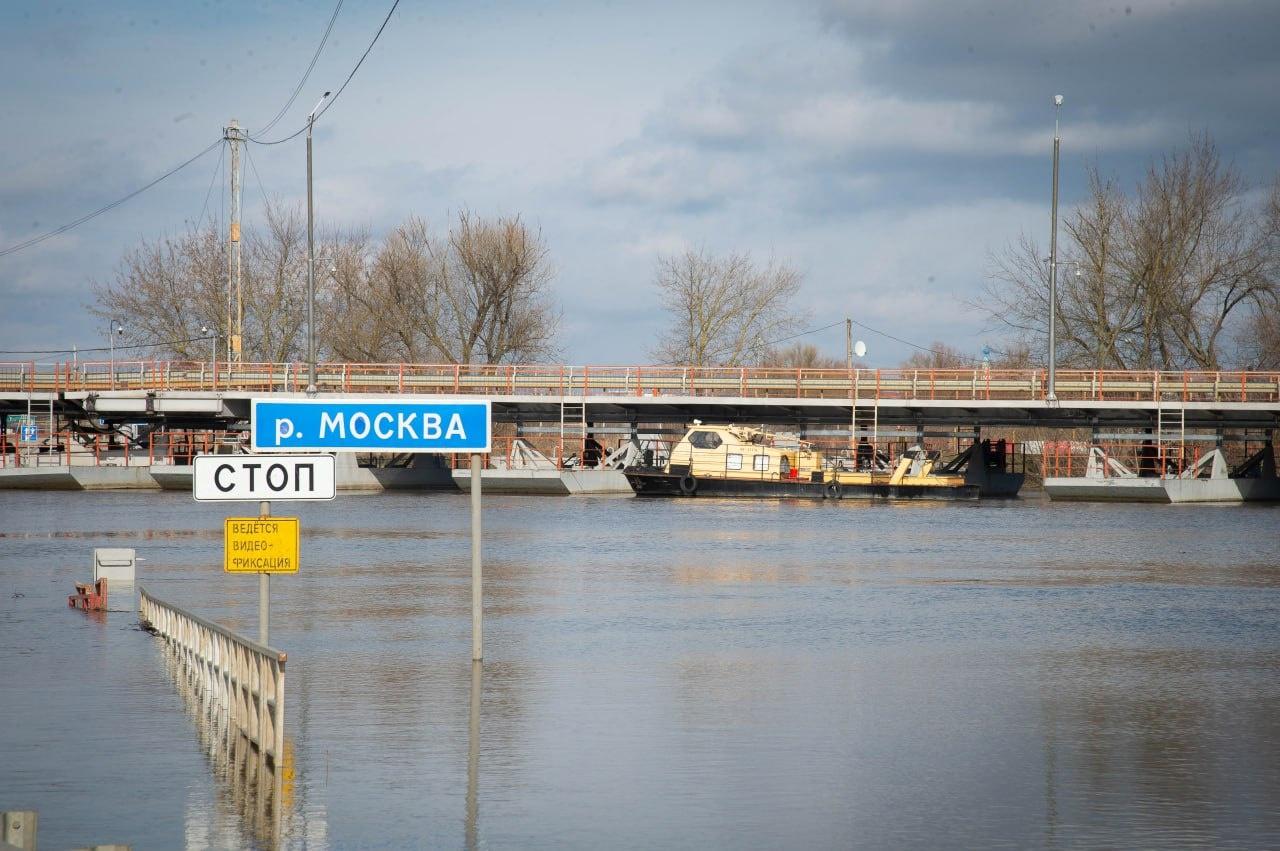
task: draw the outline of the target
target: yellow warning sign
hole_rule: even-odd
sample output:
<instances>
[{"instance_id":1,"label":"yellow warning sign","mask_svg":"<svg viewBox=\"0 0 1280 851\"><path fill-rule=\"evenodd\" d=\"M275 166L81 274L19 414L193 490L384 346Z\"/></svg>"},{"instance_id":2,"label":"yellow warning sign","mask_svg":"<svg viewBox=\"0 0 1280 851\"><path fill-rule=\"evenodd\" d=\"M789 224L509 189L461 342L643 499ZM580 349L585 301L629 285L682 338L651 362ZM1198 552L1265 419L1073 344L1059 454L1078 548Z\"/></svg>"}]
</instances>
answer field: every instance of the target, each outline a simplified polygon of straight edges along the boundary
<instances>
[{"instance_id":1,"label":"yellow warning sign","mask_svg":"<svg viewBox=\"0 0 1280 851\"><path fill-rule=\"evenodd\" d=\"M297 517L268 517L264 518L226 518L224 529L224 571L230 573L297 573L299 563L299 525Z\"/></svg>"}]
</instances>

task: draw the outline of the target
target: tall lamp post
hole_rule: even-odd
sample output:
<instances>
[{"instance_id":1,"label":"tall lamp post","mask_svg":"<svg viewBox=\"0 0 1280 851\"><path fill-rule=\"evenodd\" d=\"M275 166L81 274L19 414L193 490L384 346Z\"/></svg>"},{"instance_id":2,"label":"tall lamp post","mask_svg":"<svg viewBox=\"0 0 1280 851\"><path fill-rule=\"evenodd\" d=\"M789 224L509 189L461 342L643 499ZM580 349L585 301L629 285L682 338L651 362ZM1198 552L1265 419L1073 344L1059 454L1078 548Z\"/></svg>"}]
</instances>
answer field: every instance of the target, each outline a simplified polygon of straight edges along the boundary
<instances>
[{"instance_id":1,"label":"tall lamp post","mask_svg":"<svg viewBox=\"0 0 1280 851\"><path fill-rule=\"evenodd\" d=\"M115 367L115 358L114 354L115 346L115 339L117 334L123 335L125 325L119 318L112 317L109 321L108 335L109 337L110 351L111 389L115 390L115 380L116 376Z\"/></svg>"},{"instance_id":2,"label":"tall lamp post","mask_svg":"<svg viewBox=\"0 0 1280 851\"><path fill-rule=\"evenodd\" d=\"M1048 364L1046 401L1053 402L1057 400L1055 387L1056 357L1056 289L1059 159L1060 140L1059 133L1059 111L1064 99L1062 95L1054 95L1055 127L1053 145L1050 260L1049 275L1049 287Z\"/></svg>"},{"instance_id":3,"label":"tall lamp post","mask_svg":"<svg viewBox=\"0 0 1280 851\"><path fill-rule=\"evenodd\" d=\"M217 378L216 361L218 335L216 330L206 325L202 325L200 329L200 333L207 336L210 341L211 349L211 361L210 365L211 375L211 387L216 390L216 382Z\"/></svg>"},{"instance_id":4,"label":"tall lamp post","mask_svg":"<svg viewBox=\"0 0 1280 851\"><path fill-rule=\"evenodd\" d=\"M307 162L307 279L308 377L307 396L313 396L317 392L316 381L316 359L314 313L315 288L314 279L314 227L313 204L312 159L312 133L316 115L331 93L326 91L309 114L307 118L306 152Z\"/></svg>"}]
</instances>

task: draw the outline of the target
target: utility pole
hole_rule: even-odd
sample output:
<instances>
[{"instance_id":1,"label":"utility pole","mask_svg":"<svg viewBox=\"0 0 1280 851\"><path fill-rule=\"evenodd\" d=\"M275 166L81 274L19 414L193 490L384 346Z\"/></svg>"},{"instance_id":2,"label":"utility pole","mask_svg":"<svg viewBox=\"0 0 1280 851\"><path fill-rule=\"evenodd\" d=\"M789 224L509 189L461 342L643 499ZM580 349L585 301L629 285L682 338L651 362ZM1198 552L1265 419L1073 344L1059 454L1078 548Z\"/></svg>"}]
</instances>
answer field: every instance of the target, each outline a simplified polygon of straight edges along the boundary
<instances>
[{"instance_id":1,"label":"utility pole","mask_svg":"<svg viewBox=\"0 0 1280 851\"><path fill-rule=\"evenodd\" d=\"M853 368L853 349L852 326L852 322L851 318L846 318L846 353L847 369L851 372Z\"/></svg>"},{"instance_id":2,"label":"utility pole","mask_svg":"<svg viewBox=\"0 0 1280 851\"><path fill-rule=\"evenodd\" d=\"M330 94L327 90L307 117L306 153L307 203L307 320L308 360L308 385L306 389L307 396L313 396L317 393L316 376L316 358L314 312L315 289L314 280L314 226L313 203L312 133L317 113Z\"/></svg>"},{"instance_id":3,"label":"utility pole","mask_svg":"<svg viewBox=\"0 0 1280 851\"><path fill-rule=\"evenodd\" d=\"M1055 115L1055 127L1053 145L1051 220L1051 231L1049 277L1050 292L1049 298L1048 353L1048 367L1046 401L1056 402L1055 378L1056 364L1056 290L1059 165L1060 138L1059 133L1059 113L1063 100L1063 95L1054 95Z\"/></svg>"},{"instance_id":4,"label":"utility pole","mask_svg":"<svg viewBox=\"0 0 1280 851\"><path fill-rule=\"evenodd\" d=\"M856 469L856 392L853 371L853 355L852 322L851 318L846 318L846 358L848 377L850 384L851 421L850 436L850 449L854 464Z\"/></svg>"},{"instance_id":5,"label":"utility pole","mask_svg":"<svg viewBox=\"0 0 1280 851\"><path fill-rule=\"evenodd\" d=\"M231 193L229 242L228 323L228 360L238 362L242 360L244 305L241 272L241 185L240 144L247 141L247 135L234 118L224 130L224 139L230 143L231 158ZM234 312L230 309L234 298Z\"/></svg>"}]
</instances>

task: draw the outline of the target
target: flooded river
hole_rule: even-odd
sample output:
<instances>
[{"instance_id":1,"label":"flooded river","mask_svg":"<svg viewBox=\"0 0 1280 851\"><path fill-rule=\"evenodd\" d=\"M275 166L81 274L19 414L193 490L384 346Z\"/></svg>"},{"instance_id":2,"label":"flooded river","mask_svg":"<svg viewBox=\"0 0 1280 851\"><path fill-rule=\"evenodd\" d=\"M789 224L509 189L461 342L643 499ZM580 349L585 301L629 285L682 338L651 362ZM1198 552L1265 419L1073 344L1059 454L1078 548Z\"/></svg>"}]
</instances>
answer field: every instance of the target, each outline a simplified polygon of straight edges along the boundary
<instances>
[{"instance_id":1,"label":"flooded river","mask_svg":"<svg viewBox=\"0 0 1280 851\"><path fill-rule=\"evenodd\" d=\"M0 492L0 810L38 810L40 848L127 842L137 849L246 847L741 848L1175 846L1262 847L1280 834L1280 508L1052 505L1034 497L1007 503L867 506L854 503L493 497L486 499L486 660L479 686L478 734L472 739L467 497L438 494L342 497L332 503L275 507L302 519L302 573L273 579L271 644L288 652L286 772L275 834L256 826L243 787L209 755L199 722L171 676L161 641L138 629L127 598L97 618L66 608L75 581L90 579L92 546L137 547L142 581L158 596L256 637L257 578L221 572L221 519L238 513L175 494L77 494Z\"/></svg>"}]
</instances>

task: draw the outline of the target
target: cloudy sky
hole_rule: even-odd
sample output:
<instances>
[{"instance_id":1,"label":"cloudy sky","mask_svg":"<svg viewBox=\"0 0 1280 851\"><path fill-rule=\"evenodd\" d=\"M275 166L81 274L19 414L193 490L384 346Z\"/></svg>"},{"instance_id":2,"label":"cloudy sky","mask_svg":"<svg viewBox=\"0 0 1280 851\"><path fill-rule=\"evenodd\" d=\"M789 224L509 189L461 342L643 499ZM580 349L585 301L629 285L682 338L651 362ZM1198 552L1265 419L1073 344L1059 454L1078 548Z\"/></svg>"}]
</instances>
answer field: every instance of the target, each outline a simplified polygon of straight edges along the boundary
<instances>
[{"instance_id":1,"label":"cloudy sky","mask_svg":"<svg viewBox=\"0 0 1280 851\"><path fill-rule=\"evenodd\" d=\"M441 225L462 205L484 214L519 214L542 229L553 255L564 316L563 355L577 364L642 362L663 321L651 287L655 258L690 245L787 261L806 276L799 310L812 328L848 317L916 344L939 340L973 353L1002 339L982 314L965 306L980 297L989 253L1025 231L1048 243L1052 94L1063 93L1063 203L1080 198L1085 166L1095 162L1130 186L1147 161L1207 129L1251 182L1269 181L1280 167L1280 3L1158 0L1047 2L864 0L841 2L509 3L403 0L361 71L316 128L316 216L327 223L384 229L415 213ZM334 7L329 0L68 3L10 0L0 5L0 108L10 135L0 152L0 250L59 226L131 192L216 141L231 117L256 132L282 107L310 61ZM65 234L0 258L0 350L103 346L106 330L87 313L91 281L108 277L125 247L222 215L226 191L217 149L158 186ZM381 23L392 0L346 0L308 85L269 137L297 130L321 91L339 87ZM251 146L245 185L245 222L259 218L264 193L298 202L306 196L302 138L274 147ZM895 365L912 349L861 329L872 365ZM843 352L843 329L834 327L809 338L836 355Z\"/></svg>"}]
</instances>

